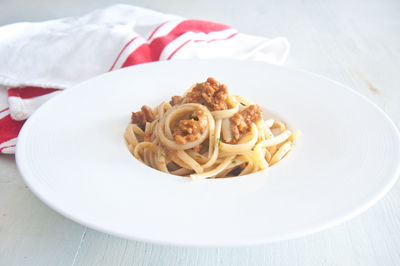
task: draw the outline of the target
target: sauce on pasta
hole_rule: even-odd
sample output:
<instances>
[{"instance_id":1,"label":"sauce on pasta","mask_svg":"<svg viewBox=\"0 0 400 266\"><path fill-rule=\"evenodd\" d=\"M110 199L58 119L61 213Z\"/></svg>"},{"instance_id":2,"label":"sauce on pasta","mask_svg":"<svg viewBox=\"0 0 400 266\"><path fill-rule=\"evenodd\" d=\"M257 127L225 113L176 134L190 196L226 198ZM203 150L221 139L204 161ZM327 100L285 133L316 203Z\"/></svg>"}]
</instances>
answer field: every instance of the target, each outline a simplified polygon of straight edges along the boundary
<instances>
[{"instance_id":1,"label":"sauce on pasta","mask_svg":"<svg viewBox=\"0 0 400 266\"><path fill-rule=\"evenodd\" d=\"M158 170L175 175L188 176L194 180L240 176L266 169L283 159L292 149L295 140L300 133L299 131L291 132L284 122L272 119L264 120L262 109L257 105L242 97L229 94L227 86L209 77L205 82L196 83L182 96L173 96L169 102L163 102L153 109L145 105L137 112L133 112L131 116L131 123L127 126L124 136L130 151L135 158L149 166Z\"/></svg>"}]
</instances>

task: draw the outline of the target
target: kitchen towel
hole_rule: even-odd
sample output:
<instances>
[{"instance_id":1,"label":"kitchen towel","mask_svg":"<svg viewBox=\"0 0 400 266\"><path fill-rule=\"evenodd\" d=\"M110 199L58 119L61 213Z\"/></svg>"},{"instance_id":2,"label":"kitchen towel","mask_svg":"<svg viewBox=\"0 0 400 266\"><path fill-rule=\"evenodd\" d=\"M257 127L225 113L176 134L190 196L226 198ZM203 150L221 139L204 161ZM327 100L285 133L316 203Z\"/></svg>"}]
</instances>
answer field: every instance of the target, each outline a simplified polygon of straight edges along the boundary
<instances>
[{"instance_id":1,"label":"kitchen towel","mask_svg":"<svg viewBox=\"0 0 400 266\"><path fill-rule=\"evenodd\" d=\"M80 17L70 17L42 22L31 23L27 22L17 23L0 27L0 153L14 153L18 134L25 120L42 104L63 90L97 75L129 66L162 60L191 59L230 58L244 60L255 60L278 64L285 63L289 50L289 44L286 38L280 37L271 39L242 33L227 25L208 21L184 18L129 5L117 4L103 9L99 9Z\"/></svg>"}]
</instances>

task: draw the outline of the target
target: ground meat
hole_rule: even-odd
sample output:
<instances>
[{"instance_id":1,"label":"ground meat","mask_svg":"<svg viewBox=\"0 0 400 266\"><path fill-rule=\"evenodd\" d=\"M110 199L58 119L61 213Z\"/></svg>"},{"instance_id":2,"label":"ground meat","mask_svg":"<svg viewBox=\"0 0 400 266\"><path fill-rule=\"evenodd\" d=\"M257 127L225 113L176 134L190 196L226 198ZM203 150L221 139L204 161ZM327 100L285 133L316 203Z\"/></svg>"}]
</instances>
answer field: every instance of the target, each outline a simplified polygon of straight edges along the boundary
<instances>
[{"instance_id":1,"label":"ground meat","mask_svg":"<svg viewBox=\"0 0 400 266\"><path fill-rule=\"evenodd\" d=\"M179 96L172 96L171 99L171 101L169 102L171 105L172 106L182 103L183 99L183 97Z\"/></svg>"},{"instance_id":2,"label":"ground meat","mask_svg":"<svg viewBox=\"0 0 400 266\"><path fill-rule=\"evenodd\" d=\"M227 88L225 85L218 82L213 78L208 78L206 82L201 83L197 83L191 91L187 94L186 98L186 102L191 103L200 103L208 107L212 111L219 110L223 110L227 109L226 101L228 97L228 93Z\"/></svg>"},{"instance_id":3,"label":"ground meat","mask_svg":"<svg viewBox=\"0 0 400 266\"><path fill-rule=\"evenodd\" d=\"M173 130L173 135L176 143L179 144L185 144L185 143L194 141L200 138L201 134L203 133L205 129L201 122L202 121L197 121L193 119L189 119L191 120L180 120L178 124Z\"/></svg>"},{"instance_id":4,"label":"ground meat","mask_svg":"<svg viewBox=\"0 0 400 266\"><path fill-rule=\"evenodd\" d=\"M141 110L144 112L147 122L151 122L154 121L155 118L151 108L145 105L143 106L142 106Z\"/></svg>"},{"instance_id":5,"label":"ground meat","mask_svg":"<svg viewBox=\"0 0 400 266\"><path fill-rule=\"evenodd\" d=\"M251 123L255 123L261 120L262 118L263 113L261 109L258 105L251 105L246 108L240 112L235 114L235 115L230 118L231 122L231 130L233 135L236 140L240 138L240 134L243 134L249 131L251 124Z\"/></svg>"},{"instance_id":6,"label":"ground meat","mask_svg":"<svg viewBox=\"0 0 400 266\"><path fill-rule=\"evenodd\" d=\"M142 105L141 111L136 112L132 112L131 119L131 123L133 124L137 124L140 128L144 130L145 128L146 122L152 122L154 119L154 115L150 107L149 107L145 105L143 107Z\"/></svg>"}]
</instances>

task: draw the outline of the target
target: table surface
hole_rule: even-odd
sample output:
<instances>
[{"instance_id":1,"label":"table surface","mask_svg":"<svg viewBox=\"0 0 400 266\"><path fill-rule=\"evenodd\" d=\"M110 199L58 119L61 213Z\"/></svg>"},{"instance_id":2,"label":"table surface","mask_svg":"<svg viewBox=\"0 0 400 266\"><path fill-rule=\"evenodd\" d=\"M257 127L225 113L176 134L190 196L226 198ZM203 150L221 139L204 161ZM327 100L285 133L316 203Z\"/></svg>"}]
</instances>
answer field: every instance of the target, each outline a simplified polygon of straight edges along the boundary
<instances>
[{"instance_id":1,"label":"table surface","mask_svg":"<svg viewBox=\"0 0 400 266\"><path fill-rule=\"evenodd\" d=\"M65 218L49 208L36 198L24 184L18 172L13 155L0 155L0 265L308 265L400 265L400 182L377 204L356 218L330 229L301 238L277 243L241 248L190 248L163 246L126 240L95 231ZM212 1L151 0L147 1L121 1L127 3L187 17L217 21L231 25L243 32L267 37L286 36L293 46L286 65L315 72L336 80L353 88L369 98L384 110L399 128L400 122L400 1L392 0L375 1L371 0L341 1L274 1L252 0L247 1L233 0ZM2 0L0 12L0 25L23 21L38 21L73 15L81 15L93 9L113 4L112 0L88 1L54 1Z\"/></svg>"}]
</instances>

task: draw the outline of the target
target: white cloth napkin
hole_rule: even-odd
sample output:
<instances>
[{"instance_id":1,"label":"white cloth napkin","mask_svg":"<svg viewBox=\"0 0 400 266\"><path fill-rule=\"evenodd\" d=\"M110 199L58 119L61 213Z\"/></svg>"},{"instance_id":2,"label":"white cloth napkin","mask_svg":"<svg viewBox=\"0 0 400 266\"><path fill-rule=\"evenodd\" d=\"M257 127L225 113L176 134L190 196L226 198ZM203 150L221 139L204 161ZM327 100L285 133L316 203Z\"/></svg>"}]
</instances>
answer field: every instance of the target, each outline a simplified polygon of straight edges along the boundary
<instances>
[{"instance_id":1,"label":"white cloth napkin","mask_svg":"<svg viewBox=\"0 0 400 266\"><path fill-rule=\"evenodd\" d=\"M289 50L289 42L283 36L272 39L244 34L227 25L205 21L187 19L133 6L119 4L97 10L80 17L71 17L37 23L18 23L0 27L0 153L14 153L18 133L24 122L39 106L59 92L94 76L127 66L162 60L201 58L231 58L263 61L281 65L287 57Z\"/></svg>"}]
</instances>

